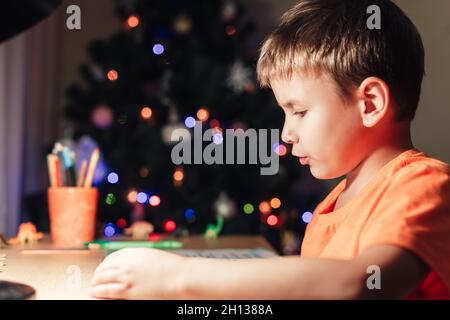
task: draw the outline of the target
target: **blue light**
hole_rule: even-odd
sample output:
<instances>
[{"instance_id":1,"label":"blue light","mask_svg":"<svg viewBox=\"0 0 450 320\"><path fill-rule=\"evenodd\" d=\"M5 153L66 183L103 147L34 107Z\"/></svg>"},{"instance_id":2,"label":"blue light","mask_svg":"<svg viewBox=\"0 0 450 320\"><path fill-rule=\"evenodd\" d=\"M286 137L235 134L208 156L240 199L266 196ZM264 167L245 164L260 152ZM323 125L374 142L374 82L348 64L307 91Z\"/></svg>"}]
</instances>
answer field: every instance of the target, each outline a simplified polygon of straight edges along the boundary
<instances>
[{"instance_id":1,"label":"blue light","mask_svg":"<svg viewBox=\"0 0 450 320\"><path fill-rule=\"evenodd\" d=\"M186 220L191 220L195 218L195 211L192 209L187 209L185 212L185 216Z\"/></svg>"},{"instance_id":2,"label":"blue light","mask_svg":"<svg viewBox=\"0 0 450 320\"><path fill-rule=\"evenodd\" d=\"M118 182L119 180L119 176L114 172L112 172L108 174L107 179L109 183L114 184Z\"/></svg>"},{"instance_id":3,"label":"blue light","mask_svg":"<svg viewBox=\"0 0 450 320\"><path fill-rule=\"evenodd\" d=\"M153 46L153 53L157 55L161 55L164 51L164 46L158 43Z\"/></svg>"},{"instance_id":4,"label":"blue light","mask_svg":"<svg viewBox=\"0 0 450 320\"><path fill-rule=\"evenodd\" d=\"M185 123L186 127L191 128L193 128L195 125L196 119L190 116L185 119Z\"/></svg>"},{"instance_id":5,"label":"blue light","mask_svg":"<svg viewBox=\"0 0 450 320\"><path fill-rule=\"evenodd\" d=\"M313 214L311 212L307 211L302 214L302 219L304 223L309 223L311 221Z\"/></svg>"},{"instance_id":6,"label":"blue light","mask_svg":"<svg viewBox=\"0 0 450 320\"><path fill-rule=\"evenodd\" d=\"M213 138L213 143L218 145L222 143L223 141L223 135L220 133L216 133L215 135L214 133L212 140Z\"/></svg>"},{"instance_id":7,"label":"blue light","mask_svg":"<svg viewBox=\"0 0 450 320\"><path fill-rule=\"evenodd\" d=\"M142 204L146 203L148 198L147 194L143 192L140 192L137 194L136 201Z\"/></svg>"},{"instance_id":8,"label":"blue light","mask_svg":"<svg viewBox=\"0 0 450 320\"><path fill-rule=\"evenodd\" d=\"M107 237L111 237L115 235L116 231L113 225L114 224L109 223L109 225L108 223L104 230L104 235Z\"/></svg>"}]
</instances>

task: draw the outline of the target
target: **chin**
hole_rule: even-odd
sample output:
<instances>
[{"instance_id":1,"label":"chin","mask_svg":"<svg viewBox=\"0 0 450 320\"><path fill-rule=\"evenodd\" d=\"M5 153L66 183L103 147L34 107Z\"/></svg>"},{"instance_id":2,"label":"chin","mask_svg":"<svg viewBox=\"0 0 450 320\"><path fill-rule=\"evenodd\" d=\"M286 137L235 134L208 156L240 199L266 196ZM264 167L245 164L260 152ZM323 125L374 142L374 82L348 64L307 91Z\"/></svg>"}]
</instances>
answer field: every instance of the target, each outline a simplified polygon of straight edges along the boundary
<instances>
[{"instance_id":1,"label":"chin","mask_svg":"<svg viewBox=\"0 0 450 320\"><path fill-rule=\"evenodd\" d=\"M343 174L324 168L323 168L316 166L310 166L310 171L313 176L317 179L322 180L326 180L335 179L341 177Z\"/></svg>"}]
</instances>

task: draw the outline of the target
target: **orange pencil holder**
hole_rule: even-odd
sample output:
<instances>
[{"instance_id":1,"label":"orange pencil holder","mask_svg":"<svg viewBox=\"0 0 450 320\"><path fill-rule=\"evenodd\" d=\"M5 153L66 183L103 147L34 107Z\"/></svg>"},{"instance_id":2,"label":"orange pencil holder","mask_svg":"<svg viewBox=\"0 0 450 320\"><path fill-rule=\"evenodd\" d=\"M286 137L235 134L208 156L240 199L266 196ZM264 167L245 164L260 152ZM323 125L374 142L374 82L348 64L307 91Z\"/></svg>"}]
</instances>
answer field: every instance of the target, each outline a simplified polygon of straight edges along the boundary
<instances>
[{"instance_id":1,"label":"orange pencil holder","mask_svg":"<svg viewBox=\"0 0 450 320\"><path fill-rule=\"evenodd\" d=\"M80 247L86 242L94 240L98 200L99 196L98 189L94 188L72 187L50 187L48 190L48 196L50 227L51 238L54 245L60 247Z\"/></svg>"}]
</instances>

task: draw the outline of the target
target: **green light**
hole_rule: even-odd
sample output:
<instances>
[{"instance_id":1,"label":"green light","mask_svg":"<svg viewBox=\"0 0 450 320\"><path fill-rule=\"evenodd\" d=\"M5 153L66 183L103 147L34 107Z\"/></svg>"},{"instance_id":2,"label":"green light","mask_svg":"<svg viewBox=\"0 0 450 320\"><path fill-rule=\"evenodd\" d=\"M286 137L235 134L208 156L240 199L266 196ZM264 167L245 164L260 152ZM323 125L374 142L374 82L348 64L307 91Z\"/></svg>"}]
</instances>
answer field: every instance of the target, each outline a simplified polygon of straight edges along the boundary
<instances>
[{"instance_id":1,"label":"green light","mask_svg":"<svg viewBox=\"0 0 450 320\"><path fill-rule=\"evenodd\" d=\"M254 212L254 208L252 204L248 203L246 203L243 208L243 211L247 214L252 214Z\"/></svg>"},{"instance_id":2,"label":"green light","mask_svg":"<svg viewBox=\"0 0 450 320\"><path fill-rule=\"evenodd\" d=\"M106 201L105 199L106 204L111 205L112 205L116 202L116 198L113 193L108 193L106 197Z\"/></svg>"}]
</instances>

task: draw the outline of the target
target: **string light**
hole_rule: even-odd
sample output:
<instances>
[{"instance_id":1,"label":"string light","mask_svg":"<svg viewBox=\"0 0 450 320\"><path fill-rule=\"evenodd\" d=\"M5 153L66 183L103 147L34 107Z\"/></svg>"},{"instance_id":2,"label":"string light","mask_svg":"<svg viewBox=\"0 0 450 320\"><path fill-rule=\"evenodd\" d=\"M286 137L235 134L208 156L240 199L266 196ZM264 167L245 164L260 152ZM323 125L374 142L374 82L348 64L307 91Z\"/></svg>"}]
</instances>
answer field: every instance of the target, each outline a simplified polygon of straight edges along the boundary
<instances>
[{"instance_id":1,"label":"string light","mask_svg":"<svg viewBox=\"0 0 450 320\"><path fill-rule=\"evenodd\" d=\"M164 47L163 45L158 43L153 46L153 53L156 55L161 55L164 51Z\"/></svg>"},{"instance_id":2,"label":"string light","mask_svg":"<svg viewBox=\"0 0 450 320\"><path fill-rule=\"evenodd\" d=\"M266 201L264 201L259 204L259 209L262 214L269 214L271 212L271 208L270 204Z\"/></svg>"},{"instance_id":3,"label":"string light","mask_svg":"<svg viewBox=\"0 0 450 320\"><path fill-rule=\"evenodd\" d=\"M278 198L275 197L271 199L270 204L273 209L276 209L280 207L281 205L281 200Z\"/></svg>"},{"instance_id":4,"label":"string light","mask_svg":"<svg viewBox=\"0 0 450 320\"><path fill-rule=\"evenodd\" d=\"M159 196L155 195L151 196L149 200L149 204L152 206L157 206L159 205L161 201Z\"/></svg>"},{"instance_id":5,"label":"string light","mask_svg":"<svg viewBox=\"0 0 450 320\"><path fill-rule=\"evenodd\" d=\"M203 121L207 121L209 117L209 113L206 109L202 108L200 108L197 112L197 116L198 120Z\"/></svg>"},{"instance_id":6,"label":"string light","mask_svg":"<svg viewBox=\"0 0 450 320\"><path fill-rule=\"evenodd\" d=\"M107 179L110 184L115 184L119 181L119 177L116 172L112 172L108 174Z\"/></svg>"},{"instance_id":7,"label":"string light","mask_svg":"<svg viewBox=\"0 0 450 320\"><path fill-rule=\"evenodd\" d=\"M176 228L176 224L173 220L169 220L164 223L164 228L166 232L173 232Z\"/></svg>"},{"instance_id":8,"label":"string light","mask_svg":"<svg viewBox=\"0 0 450 320\"><path fill-rule=\"evenodd\" d=\"M108 71L107 76L110 81L116 81L118 78L118 72L116 70L112 69L113 70Z\"/></svg>"},{"instance_id":9,"label":"string light","mask_svg":"<svg viewBox=\"0 0 450 320\"><path fill-rule=\"evenodd\" d=\"M243 208L244 213L248 214L252 214L254 212L254 208L252 204L248 203L246 203Z\"/></svg>"},{"instance_id":10,"label":"string light","mask_svg":"<svg viewBox=\"0 0 450 320\"><path fill-rule=\"evenodd\" d=\"M137 192L133 190L128 193L127 198L130 203L135 203L137 199Z\"/></svg>"},{"instance_id":11,"label":"string light","mask_svg":"<svg viewBox=\"0 0 450 320\"><path fill-rule=\"evenodd\" d=\"M307 224L308 223L311 221L313 214L311 212L307 211L302 214L302 218L303 222Z\"/></svg>"},{"instance_id":12,"label":"string light","mask_svg":"<svg viewBox=\"0 0 450 320\"><path fill-rule=\"evenodd\" d=\"M146 120L150 119L152 116L152 110L151 108L146 106L141 109L141 117Z\"/></svg>"},{"instance_id":13,"label":"string light","mask_svg":"<svg viewBox=\"0 0 450 320\"><path fill-rule=\"evenodd\" d=\"M139 17L136 15L131 15L127 20L127 24L129 28L134 28L138 26L139 22Z\"/></svg>"},{"instance_id":14,"label":"string light","mask_svg":"<svg viewBox=\"0 0 450 320\"><path fill-rule=\"evenodd\" d=\"M270 215L267 219L267 224L271 226L273 226L277 225L278 221L278 220L277 216L273 215Z\"/></svg>"}]
</instances>

